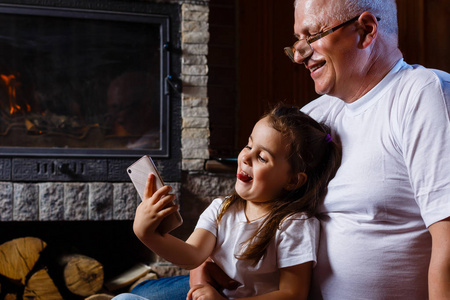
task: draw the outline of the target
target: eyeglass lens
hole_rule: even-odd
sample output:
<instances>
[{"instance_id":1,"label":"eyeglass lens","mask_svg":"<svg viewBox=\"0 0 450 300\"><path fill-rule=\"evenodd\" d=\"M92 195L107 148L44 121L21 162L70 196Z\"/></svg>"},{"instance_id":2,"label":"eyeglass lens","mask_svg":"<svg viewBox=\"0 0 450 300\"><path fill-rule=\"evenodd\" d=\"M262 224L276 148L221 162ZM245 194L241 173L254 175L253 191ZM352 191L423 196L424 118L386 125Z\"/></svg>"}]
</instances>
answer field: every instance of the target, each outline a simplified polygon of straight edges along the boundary
<instances>
[{"instance_id":1,"label":"eyeglass lens","mask_svg":"<svg viewBox=\"0 0 450 300\"><path fill-rule=\"evenodd\" d=\"M298 52L303 58L307 58L311 55L313 51L311 47L307 42L306 40L300 40L296 42L295 42L293 46L284 48L286 56L287 55L294 63L295 61L295 52Z\"/></svg>"}]
</instances>

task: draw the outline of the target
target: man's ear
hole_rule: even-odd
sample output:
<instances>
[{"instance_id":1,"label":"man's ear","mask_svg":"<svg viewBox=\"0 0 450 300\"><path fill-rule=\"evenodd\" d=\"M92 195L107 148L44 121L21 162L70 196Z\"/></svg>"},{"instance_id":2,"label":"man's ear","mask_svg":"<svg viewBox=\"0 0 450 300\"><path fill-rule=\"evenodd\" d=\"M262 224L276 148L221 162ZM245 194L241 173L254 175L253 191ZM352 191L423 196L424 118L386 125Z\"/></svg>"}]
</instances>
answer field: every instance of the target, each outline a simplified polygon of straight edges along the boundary
<instances>
[{"instance_id":1,"label":"man's ear","mask_svg":"<svg viewBox=\"0 0 450 300\"><path fill-rule=\"evenodd\" d=\"M289 191L291 191L299 188L305 184L307 180L307 176L306 173L300 172L292 175L290 182L286 185L285 189Z\"/></svg>"},{"instance_id":2,"label":"man's ear","mask_svg":"<svg viewBox=\"0 0 450 300\"><path fill-rule=\"evenodd\" d=\"M360 15L360 16L358 20L361 33L361 36L360 47L364 49L371 45L377 36L378 32L378 21L376 16L369 12L365 12Z\"/></svg>"}]
</instances>

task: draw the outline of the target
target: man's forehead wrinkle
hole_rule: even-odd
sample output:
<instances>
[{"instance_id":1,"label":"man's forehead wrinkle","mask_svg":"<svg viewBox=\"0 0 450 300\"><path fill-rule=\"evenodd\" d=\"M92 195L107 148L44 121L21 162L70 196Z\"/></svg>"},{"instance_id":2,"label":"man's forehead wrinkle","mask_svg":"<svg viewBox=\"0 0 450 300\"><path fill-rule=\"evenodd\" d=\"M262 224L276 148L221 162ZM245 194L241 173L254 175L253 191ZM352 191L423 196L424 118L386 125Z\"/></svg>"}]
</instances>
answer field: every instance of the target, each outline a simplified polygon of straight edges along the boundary
<instances>
[{"instance_id":1,"label":"man's forehead wrinkle","mask_svg":"<svg viewBox=\"0 0 450 300\"><path fill-rule=\"evenodd\" d=\"M312 32L314 32L318 30L318 29L322 27L321 24L320 19L314 14L305 13L303 16L302 22L295 28L296 30L295 35L297 38L302 34L308 35Z\"/></svg>"},{"instance_id":2,"label":"man's forehead wrinkle","mask_svg":"<svg viewBox=\"0 0 450 300\"><path fill-rule=\"evenodd\" d=\"M326 26L329 20L329 11L339 7L338 0L303 0L298 2L299 4L296 9L302 10L303 20L303 26L302 30L305 29L309 30L310 29L316 30L317 29Z\"/></svg>"},{"instance_id":3,"label":"man's forehead wrinkle","mask_svg":"<svg viewBox=\"0 0 450 300\"><path fill-rule=\"evenodd\" d=\"M304 0L304 5L303 7L305 14L311 14L309 15L319 16L323 14L324 10L328 8L330 4L329 1L331 0ZM331 1L335 1L337 0L333 0Z\"/></svg>"}]
</instances>

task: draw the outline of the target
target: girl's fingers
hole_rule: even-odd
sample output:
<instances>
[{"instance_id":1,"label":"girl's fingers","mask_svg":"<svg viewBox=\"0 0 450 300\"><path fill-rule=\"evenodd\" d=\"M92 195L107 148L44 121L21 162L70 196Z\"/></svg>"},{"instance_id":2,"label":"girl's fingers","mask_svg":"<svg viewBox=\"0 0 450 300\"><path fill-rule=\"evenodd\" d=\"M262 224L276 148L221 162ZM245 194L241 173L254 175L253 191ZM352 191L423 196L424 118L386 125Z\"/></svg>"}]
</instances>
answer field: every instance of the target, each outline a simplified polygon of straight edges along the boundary
<instances>
[{"instance_id":1,"label":"girl's fingers","mask_svg":"<svg viewBox=\"0 0 450 300\"><path fill-rule=\"evenodd\" d=\"M203 286L201 285L196 285L192 287L191 288L188 292L186 300L192 300L193 298L193 293L197 290Z\"/></svg>"},{"instance_id":2,"label":"girl's fingers","mask_svg":"<svg viewBox=\"0 0 450 300\"><path fill-rule=\"evenodd\" d=\"M170 213L174 211L171 209L177 205L172 204L175 199L175 195L170 194L163 197L158 201L156 203L152 204L158 211L164 212L169 209L170 209Z\"/></svg>"},{"instance_id":3,"label":"girl's fingers","mask_svg":"<svg viewBox=\"0 0 450 300\"><path fill-rule=\"evenodd\" d=\"M174 212L178 209L178 206L173 204L176 196L172 194L167 194L170 190L170 186L165 186L156 191L154 195L150 199L146 199L148 207L155 211L157 211L160 216L164 217Z\"/></svg>"},{"instance_id":4,"label":"girl's fingers","mask_svg":"<svg viewBox=\"0 0 450 300\"><path fill-rule=\"evenodd\" d=\"M149 202L154 203L158 203L159 199L165 196L170 192L172 188L169 186L164 186L157 190L156 187L156 183L155 176L151 173L147 179L144 195L144 201L148 200L152 200Z\"/></svg>"},{"instance_id":5,"label":"girl's fingers","mask_svg":"<svg viewBox=\"0 0 450 300\"><path fill-rule=\"evenodd\" d=\"M156 189L156 184L155 175L151 173L147 178L146 183L145 189L144 196L145 199L149 198L155 193Z\"/></svg>"}]
</instances>

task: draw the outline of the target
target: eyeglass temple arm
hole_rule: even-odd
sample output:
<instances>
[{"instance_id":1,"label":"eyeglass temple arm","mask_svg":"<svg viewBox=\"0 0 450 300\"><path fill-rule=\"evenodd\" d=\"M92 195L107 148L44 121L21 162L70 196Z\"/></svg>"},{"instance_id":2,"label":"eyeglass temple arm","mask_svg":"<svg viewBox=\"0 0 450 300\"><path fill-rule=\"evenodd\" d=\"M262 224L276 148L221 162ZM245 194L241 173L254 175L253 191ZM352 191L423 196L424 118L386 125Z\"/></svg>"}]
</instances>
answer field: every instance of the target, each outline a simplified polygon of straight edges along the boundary
<instances>
[{"instance_id":1,"label":"eyeglass temple arm","mask_svg":"<svg viewBox=\"0 0 450 300\"><path fill-rule=\"evenodd\" d=\"M341 24L326 31L322 33L315 36L309 40L308 41L309 45L310 44L318 40L319 39L324 37L335 31L344 26L353 22L354 22L359 19L360 16L357 16ZM376 20L379 21L382 19L380 17L376 17Z\"/></svg>"}]
</instances>

